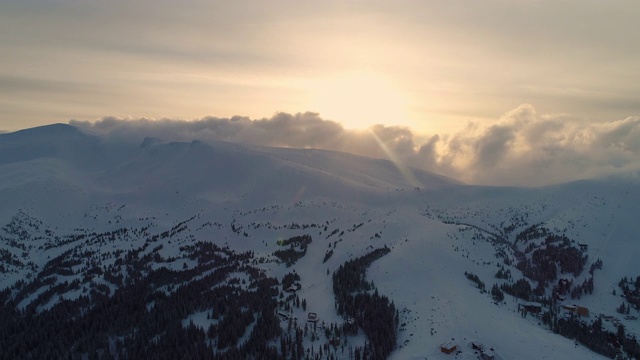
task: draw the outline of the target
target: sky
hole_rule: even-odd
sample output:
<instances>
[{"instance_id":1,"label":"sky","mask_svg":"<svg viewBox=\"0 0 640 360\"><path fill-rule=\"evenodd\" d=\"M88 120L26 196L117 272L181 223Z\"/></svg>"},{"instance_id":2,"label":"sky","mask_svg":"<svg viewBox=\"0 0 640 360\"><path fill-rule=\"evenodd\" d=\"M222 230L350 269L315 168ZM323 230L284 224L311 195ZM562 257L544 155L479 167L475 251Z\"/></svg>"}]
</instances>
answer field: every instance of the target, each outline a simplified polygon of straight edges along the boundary
<instances>
[{"instance_id":1,"label":"sky","mask_svg":"<svg viewBox=\"0 0 640 360\"><path fill-rule=\"evenodd\" d=\"M358 139L387 139L389 148L409 164L479 184L539 185L636 168L640 154L640 32L636 23L640 15L640 3L634 0L474 1L351 0L185 1L3 0L0 4L0 130L10 131L59 122L114 129L129 121L128 127L182 125L180 134L192 133L194 124L225 124L239 118L244 127L238 133L209 135L218 138L281 146L318 147L385 157L378 150L356 146ZM289 125L287 133L303 134L286 138L263 132ZM261 129L262 138L245 135L245 129ZM518 173L519 163L538 170Z\"/></svg>"}]
</instances>

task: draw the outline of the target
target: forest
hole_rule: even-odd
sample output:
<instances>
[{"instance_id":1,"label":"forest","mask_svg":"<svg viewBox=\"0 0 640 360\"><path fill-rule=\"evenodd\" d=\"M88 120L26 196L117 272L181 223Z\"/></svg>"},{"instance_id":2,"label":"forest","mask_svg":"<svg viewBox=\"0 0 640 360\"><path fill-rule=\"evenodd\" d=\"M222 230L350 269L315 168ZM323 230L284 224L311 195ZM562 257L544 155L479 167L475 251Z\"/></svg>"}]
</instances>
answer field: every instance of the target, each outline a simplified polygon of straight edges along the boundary
<instances>
[{"instance_id":1,"label":"forest","mask_svg":"<svg viewBox=\"0 0 640 360\"><path fill-rule=\"evenodd\" d=\"M365 272L372 262L390 252L390 248L385 247L374 250L363 256L347 262L339 267L333 274L333 288L336 299L336 304L339 314L354 320L356 325L362 328L370 343L360 352L358 348L356 359L379 359L386 359L396 345L399 316L394 304L385 296L379 295L373 284L366 281Z\"/></svg>"},{"instance_id":2,"label":"forest","mask_svg":"<svg viewBox=\"0 0 640 360\"><path fill-rule=\"evenodd\" d=\"M388 248L378 249L360 259L348 262L340 267L333 279L336 296L336 308L340 307L347 320L340 324L299 321L291 317L283 319L281 309L299 308L306 312L307 301L296 294L302 280L293 270L278 280L256 266L266 261L282 262L288 267L305 257L307 246L312 242L311 235L299 235L277 242L283 248L275 251L271 259L257 258L252 251L237 252L208 241L180 242L179 252L167 257L160 255L164 246L189 227L186 220L161 233L151 235L146 228L121 228L108 232L52 237L47 246L66 248L48 261L34 276L25 277L0 292L0 359L20 359L24 358L109 359L336 359L338 352L356 359L384 359L394 350L398 316L392 301L379 294L365 278L366 267L375 259L389 252ZM125 243L140 237L148 239L140 246L114 247L113 251L99 253L86 246ZM364 346L349 343L348 337L362 331L368 339Z\"/></svg>"},{"instance_id":3,"label":"forest","mask_svg":"<svg viewBox=\"0 0 640 360\"><path fill-rule=\"evenodd\" d=\"M119 264L131 271L125 280L113 269L104 271L107 278L121 284L112 294L107 286L95 286L73 299L65 299L48 308L42 306L58 293L69 291L68 287L79 287L79 283L61 284L51 287L22 310L16 305L33 288L53 281L68 269L67 253L51 260L42 272L30 282L18 282L13 288L7 288L0 293L0 318L0 359L32 358L111 359L132 359L147 358L170 359L180 358L195 359L276 358L278 353L276 347L268 344L282 333L274 312L279 281L248 265L252 253L236 253L207 242L199 242L183 250L200 261L195 268L176 271L162 267L156 270L149 270L149 259L135 251L124 253ZM184 319L197 312L206 312L213 320L207 332L193 324L183 324ZM248 280L228 281L231 273L244 273ZM237 343L242 336L248 338L243 344Z\"/></svg>"}]
</instances>

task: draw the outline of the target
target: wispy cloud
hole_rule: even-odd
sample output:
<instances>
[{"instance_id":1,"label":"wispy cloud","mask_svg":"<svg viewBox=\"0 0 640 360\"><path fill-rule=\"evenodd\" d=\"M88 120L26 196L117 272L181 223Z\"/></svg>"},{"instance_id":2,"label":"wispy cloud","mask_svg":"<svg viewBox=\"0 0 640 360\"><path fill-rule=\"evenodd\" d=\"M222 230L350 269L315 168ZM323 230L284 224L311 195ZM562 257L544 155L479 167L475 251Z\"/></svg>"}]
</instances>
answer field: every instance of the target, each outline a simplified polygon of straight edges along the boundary
<instances>
[{"instance_id":1,"label":"wispy cloud","mask_svg":"<svg viewBox=\"0 0 640 360\"><path fill-rule=\"evenodd\" d=\"M324 119L316 113L278 113L269 118L253 119L238 116L229 118L208 117L192 121L172 119L134 119L106 117L96 122L70 121L72 125L87 128L114 139L140 142L146 137L158 137L167 141L224 141L252 145L303 148L316 148L348 152L371 157L391 159L401 166L407 165L447 175L469 183L491 185L519 185L530 186L550 184L640 169L640 117L630 117L620 120L590 122L566 115L539 114L532 105L524 104L504 114L488 127L470 122L464 130L454 134L436 134L426 137L417 135L407 127L376 125L366 131L345 129L340 123Z\"/></svg>"}]
</instances>

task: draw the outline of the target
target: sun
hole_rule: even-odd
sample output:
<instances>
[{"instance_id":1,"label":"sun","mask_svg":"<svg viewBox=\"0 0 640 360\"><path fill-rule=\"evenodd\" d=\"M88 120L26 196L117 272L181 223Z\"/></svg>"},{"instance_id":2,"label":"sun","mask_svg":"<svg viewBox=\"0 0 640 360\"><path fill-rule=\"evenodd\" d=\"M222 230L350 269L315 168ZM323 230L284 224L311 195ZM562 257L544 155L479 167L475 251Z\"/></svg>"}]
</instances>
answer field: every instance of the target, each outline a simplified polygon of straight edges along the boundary
<instances>
[{"instance_id":1,"label":"sun","mask_svg":"<svg viewBox=\"0 0 640 360\"><path fill-rule=\"evenodd\" d=\"M406 98L393 82L382 75L371 72L349 72L327 78L314 83L311 89L310 109L315 112L319 112L322 117L342 123L346 128L365 129L375 124L394 125L402 125L407 123L409 119L406 102Z\"/></svg>"}]
</instances>

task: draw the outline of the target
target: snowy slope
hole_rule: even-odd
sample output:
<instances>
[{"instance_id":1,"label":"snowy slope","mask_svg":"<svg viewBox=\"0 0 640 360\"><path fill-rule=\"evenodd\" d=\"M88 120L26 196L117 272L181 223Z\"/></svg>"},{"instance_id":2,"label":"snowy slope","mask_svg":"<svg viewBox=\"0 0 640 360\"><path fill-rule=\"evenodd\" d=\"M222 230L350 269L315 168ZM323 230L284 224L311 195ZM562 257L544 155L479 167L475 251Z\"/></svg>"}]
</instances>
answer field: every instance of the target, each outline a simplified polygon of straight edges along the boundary
<instances>
[{"instance_id":1,"label":"snowy slope","mask_svg":"<svg viewBox=\"0 0 640 360\"><path fill-rule=\"evenodd\" d=\"M611 293L622 276L640 276L637 214L640 209L640 183L635 177L598 179L541 188L470 187L451 179L414 169L409 171L388 161L312 149L280 149L249 147L226 143L178 142L142 139L136 144L114 142L67 125L54 125L0 135L0 247L3 251L0 289L38 274L53 257L79 247L105 255L104 266L115 265L115 259L107 255L118 249L141 249L150 237L167 232L160 250L144 247L142 254L157 253L162 261L154 262L153 268L195 267L197 262L180 258L183 246L202 240L240 251L251 251L269 261L255 264L277 279L294 270L301 276L301 295L326 323L342 321L334 306L331 274L344 262L386 245L392 252L372 263L366 278L376 284L378 291L393 300L400 313L400 329L394 359L454 358L439 352L439 345L453 340L462 351L457 358L477 358L469 345L473 340L494 348L497 358L540 359L603 358L584 347L551 332L536 318L521 316L517 310L520 301L507 295L505 304L495 305L489 294L480 292L464 275L465 271L475 273L489 287L500 282L494 275L505 259L496 257L497 248L495 237L514 243L516 234L534 224L539 224L588 246L589 264L599 258L605 265L594 273L595 291L575 301L595 314L616 315L630 333L640 334L638 320L625 320L614 311L623 299ZM306 234L314 237L305 256L290 268L274 260L273 254L279 247L276 240ZM107 240L89 237L78 241L73 235L110 232L123 228L132 229ZM42 287L19 304L24 307L46 289ZM207 323L200 312L191 319ZM516 267L510 266L515 278L521 278ZM297 308L295 316L304 318L306 313ZM355 345L365 342L362 336L352 340ZM81 275L69 275L66 280L82 279ZM574 280L586 280L586 271ZM63 298L79 296L69 291ZM79 264L74 271L86 271Z\"/></svg>"}]
</instances>

